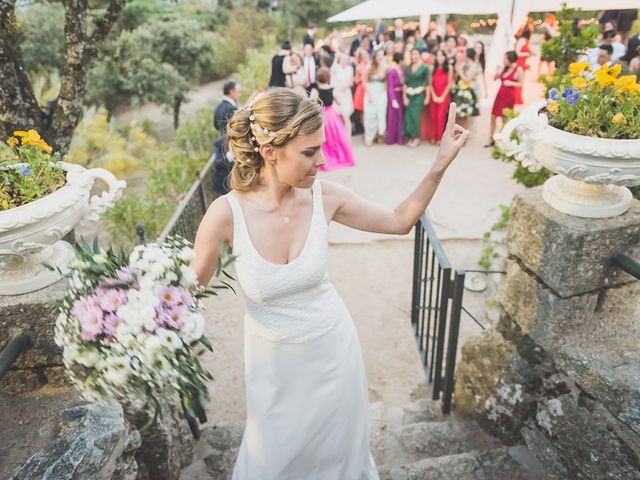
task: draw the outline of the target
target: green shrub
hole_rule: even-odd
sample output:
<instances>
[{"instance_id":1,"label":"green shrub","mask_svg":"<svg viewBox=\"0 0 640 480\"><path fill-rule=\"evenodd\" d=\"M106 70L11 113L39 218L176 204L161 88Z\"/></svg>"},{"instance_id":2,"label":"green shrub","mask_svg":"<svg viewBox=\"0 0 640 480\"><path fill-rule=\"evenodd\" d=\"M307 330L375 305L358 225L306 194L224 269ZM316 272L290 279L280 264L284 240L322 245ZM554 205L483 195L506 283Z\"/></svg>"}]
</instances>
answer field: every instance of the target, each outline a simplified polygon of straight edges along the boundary
<instances>
[{"instance_id":1,"label":"green shrub","mask_svg":"<svg viewBox=\"0 0 640 480\"><path fill-rule=\"evenodd\" d=\"M61 3L52 3L45 2L33 4L16 10L16 16L21 32L20 49L27 72L56 70L61 71L64 59L64 22L65 10Z\"/></svg>"},{"instance_id":2,"label":"green shrub","mask_svg":"<svg viewBox=\"0 0 640 480\"><path fill-rule=\"evenodd\" d=\"M247 52L246 64L240 65L237 73L237 77L242 86L241 97L241 102L245 102L254 91L264 91L267 87L270 73L271 63L271 57L276 49L275 38L273 36L265 38L263 48L251 50Z\"/></svg>"}]
</instances>

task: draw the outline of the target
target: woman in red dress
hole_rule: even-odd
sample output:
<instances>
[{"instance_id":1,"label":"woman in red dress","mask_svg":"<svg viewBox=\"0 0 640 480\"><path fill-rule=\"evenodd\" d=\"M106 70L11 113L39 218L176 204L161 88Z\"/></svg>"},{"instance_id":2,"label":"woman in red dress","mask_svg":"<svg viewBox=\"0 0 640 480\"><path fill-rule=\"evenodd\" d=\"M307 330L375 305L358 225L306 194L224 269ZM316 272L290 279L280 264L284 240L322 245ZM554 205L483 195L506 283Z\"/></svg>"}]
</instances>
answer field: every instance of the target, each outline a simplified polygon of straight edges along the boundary
<instances>
[{"instance_id":1,"label":"woman in red dress","mask_svg":"<svg viewBox=\"0 0 640 480\"><path fill-rule=\"evenodd\" d=\"M491 114L490 142L484 147L489 147L494 145L493 136L496 132L497 117L503 118L503 110L506 108L513 109L515 105L516 88L522 86L523 74L522 68L517 65L518 54L514 51L508 51L504 57L504 70L495 74L494 80L500 79L502 83L495 98Z\"/></svg>"},{"instance_id":2,"label":"woman in red dress","mask_svg":"<svg viewBox=\"0 0 640 480\"><path fill-rule=\"evenodd\" d=\"M364 126L364 98L366 90L366 75L369 67L370 57L367 51L360 47L355 54L356 63L355 76L354 80L356 85L353 98L353 106L360 119L360 124Z\"/></svg>"},{"instance_id":3,"label":"woman in red dress","mask_svg":"<svg viewBox=\"0 0 640 480\"><path fill-rule=\"evenodd\" d=\"M433 144L440 143L445 128L450 100L450 92L453 80L453 70L450 66L447 56L443 50L438 50L435 56L433 73L431 77L431 81L428 88L430 101L429 107L430 111L430 142Z\"/></svg>"},{"instance_id":4,"label":"woman in red dress","mask_svg":"<svg viewBox=\"0 0 640 480\"><path fill-rule=\"evenodd\" d=\"M530 39L531 33L529 29L524 29L518 38L515 45L515 50L518 56L516 64L522 69L524 75L528 67L528 62L530 55ZM523 87L516 87L515 94L515 105L523 104L522 91Z\"/></svg>"}]
</instances>

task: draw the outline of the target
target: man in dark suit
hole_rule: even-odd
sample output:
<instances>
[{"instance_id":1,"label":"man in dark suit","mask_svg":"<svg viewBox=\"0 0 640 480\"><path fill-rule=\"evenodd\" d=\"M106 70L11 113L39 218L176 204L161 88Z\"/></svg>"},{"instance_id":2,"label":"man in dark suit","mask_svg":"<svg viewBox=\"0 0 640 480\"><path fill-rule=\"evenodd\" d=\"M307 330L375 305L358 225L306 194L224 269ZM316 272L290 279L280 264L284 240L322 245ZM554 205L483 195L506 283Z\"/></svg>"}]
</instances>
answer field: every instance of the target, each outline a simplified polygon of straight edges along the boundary
<instances>
[{"instance_id":1,"label":"man in dark suit","mask_svg":"<svg viewBox=\"0 0 640 480\"><path fill-rule=\"evenodd\" d=\"M367 34L367 27L365 26L361 26L359 31L356 37L352 42L350 48L350 56L354 56L358 48L359 48L363 38L368 35Z\"/></svg>"},{"instance_id":2,"label":"man in dark suit","mask_svg":"<svg viewBox=\"0 0 640 480\"><path fill-rule=\"evenodd\" d=\"M238 107L238 103L240 96L240 85L234 81L229 80L223 84L223 99L214 111L214 127L221 132L215 143L215 155L214 164L215 170L213 182L214 189L218 194L223 195L229 192L229 188L227 180L228 176L231 171L233 163L233 158L230 151L225 148L225 141L227 125L230 119Z\"/></svg>"},{"instance_id":3,"label":"man in dark suit","mask_svg":"<svg viewBox=\"0 0 640 480\"><path fill-rule=\"evenodd\" d=\"M402 19L395 19L394 22L394 29L390 33L390 39L395 42L398 41L405 41L407 36L407 35L404 29L404 23Z\"/></svg>"},{"instance_id":4,"label":"man in dark suit","mask_svg":"<svg viewBox=\"0 0 640 480\"><path fill-rule=\"evenodd\" d=\"M309 24L309 26L307 32L304 37L303 42L303 46L309 44L313 46L315 46L315 35L317 28L314 24Z\"/></svg>"}]
</instances>

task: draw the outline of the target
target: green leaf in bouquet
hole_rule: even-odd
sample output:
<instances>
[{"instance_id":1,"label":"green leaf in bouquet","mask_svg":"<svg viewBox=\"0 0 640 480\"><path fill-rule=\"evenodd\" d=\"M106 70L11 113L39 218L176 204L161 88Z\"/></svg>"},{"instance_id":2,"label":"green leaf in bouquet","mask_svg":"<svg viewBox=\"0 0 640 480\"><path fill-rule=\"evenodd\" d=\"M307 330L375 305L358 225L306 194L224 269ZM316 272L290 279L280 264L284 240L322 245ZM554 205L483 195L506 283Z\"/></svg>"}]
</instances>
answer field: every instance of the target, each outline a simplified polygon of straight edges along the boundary
<instances>
[{"instance_id":1,"label":"green leaf in bouquet","mask_svg":"<svg viewBox=\"0 0 640 480\"><path fill-rule=\"evenodd\" d=\"M211 352L213 352L213 348L210 342L207 337L203 336L199 339L199 341L200 343Z\"/></svg>"}]
</instances>

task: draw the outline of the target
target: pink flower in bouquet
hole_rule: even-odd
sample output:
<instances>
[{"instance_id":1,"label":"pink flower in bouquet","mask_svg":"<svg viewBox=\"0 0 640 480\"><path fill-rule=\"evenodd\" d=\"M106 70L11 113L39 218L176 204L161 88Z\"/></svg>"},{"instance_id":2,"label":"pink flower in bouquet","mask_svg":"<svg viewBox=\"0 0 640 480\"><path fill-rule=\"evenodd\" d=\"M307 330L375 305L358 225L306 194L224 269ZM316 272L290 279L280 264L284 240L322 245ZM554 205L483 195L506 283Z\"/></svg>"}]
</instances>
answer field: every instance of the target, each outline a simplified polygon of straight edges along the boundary
<instances>
[{"instance_id":1,"label":"pink flower in bouquet","mask_svg":"<svg viewBox=\"0 0 640 480\"><path fill-rule=\"evenodd\" d=\"M128 267L124 267L119 269L116 271L116 278L122 282L127 283L134 283L135 280L132 269Z\"/></svg>"},{"instance_id":2,"label":"pink flower in bouquet","mask_svg":"<svg viewBox=\"0 0 640 480\"><path fill-rule=\"evenodd\" d=\"M158 325L165 328L177 330L181 329L184 323L184 320L189 313L188 309L183 305L171 305L165 304L157 309L157 321Z\"/></svg>"},{"instance_id":3,"label":"pink flower in bouquet","mask_svg":"<svg viewBox=\"0 0 640 480\"><path fill-rule=\"evenodd\" d=\"M95 296L89 297L82 297L75 302L71 312L79 321L81 330L81 339L84 341L94 341L102 331L103 313L102 309L98 305Z\"/></svg>"},{"instance_id":4,"label":"pink flower in bouquet","mask_svg":"<svg viewBox=\"0 0 640 480\"><path fill-rule=\"evenodd\" d=\"M182 288L173 286L164 286L160 292L160 296L163 302L170 306L182 306L189 307L192 302L191 296L188 291Z\"/></svg>"},{"instance_id":5,"label":"pink flower in bouquet","mask_svg":"<svg viewBox=\"0 0 640 480\"><path fill-rule=\"evenodd\" d=\"M116 331L118 324L122 323L122 319L115 313L107 313L104 317L104 321L102 325L102 332L106 335L107 340L112 341L116 338Z\"/></svg>"},{"instance_id":6,"label":"pink flower in bouquet","mask_svg":"<svg viewBox=\"0 0 640 480\"><path fill-rule=\"evenodd\" d=\"M128 299L125 291L121 289L106 288L96 288L96 296L101 309L106 312L114 312L121 306L127 303Z\"/></svg>"}]
</instances>

